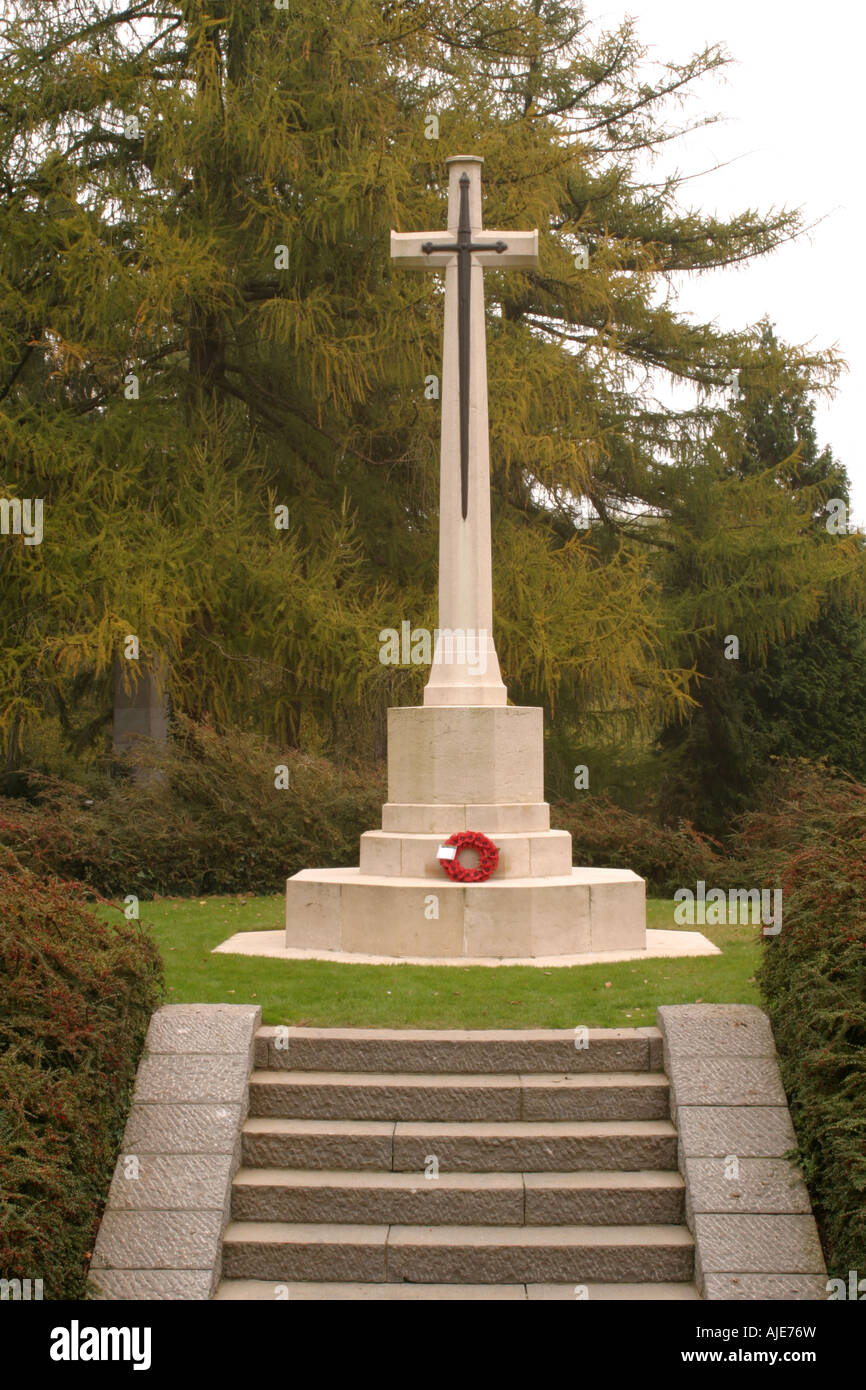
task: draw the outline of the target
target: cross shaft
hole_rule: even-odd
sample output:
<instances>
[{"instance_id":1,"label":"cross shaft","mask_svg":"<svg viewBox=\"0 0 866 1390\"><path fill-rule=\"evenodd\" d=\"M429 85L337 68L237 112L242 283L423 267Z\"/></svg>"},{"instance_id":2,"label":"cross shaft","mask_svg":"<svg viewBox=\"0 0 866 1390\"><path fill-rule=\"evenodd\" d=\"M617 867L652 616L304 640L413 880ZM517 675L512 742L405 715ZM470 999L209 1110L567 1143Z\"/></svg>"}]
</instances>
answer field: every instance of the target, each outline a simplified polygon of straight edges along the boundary
<instances>
[{"instance_id":1,"label":"cross shaft","mask_svg":"<svg viewBox=\"0 0 866 1390\"><path fill-rule=\"evenodd\" d=\"M469 206L470 179L464 172L460 179L460 208L457 241L452 243L434 243L426 240L420 247L425 255L446 252L456 253L458 257L458 336L461 498L462 518L466 520L468 512L469 465L469 384L470 362L470 289L471 255L475 252L493 251L500 255L508 249L507 243L503 241L476 243L472 241Z\"/></svg>"},{"instance_id":2,"label":"cross shaft","mask_svg":"<svg viewBox=\"0 0 866 1390\"><path fill-rule=\"evenodd\" d=\"M439 542L439 634L423 699L425 706L503 706L508 702L493 638L492 553L487 373L483 273L487 268L531 270L538 266L538 232L484 229L479 156L454 155L449 160L447 231L391 232L391 255L399 265L410 269L445 272L440 467ZM461 635L466 641L466 651L448 648ZM480 655L477 660L470 654L469 638Z\"/></svg>"}]
</instances>

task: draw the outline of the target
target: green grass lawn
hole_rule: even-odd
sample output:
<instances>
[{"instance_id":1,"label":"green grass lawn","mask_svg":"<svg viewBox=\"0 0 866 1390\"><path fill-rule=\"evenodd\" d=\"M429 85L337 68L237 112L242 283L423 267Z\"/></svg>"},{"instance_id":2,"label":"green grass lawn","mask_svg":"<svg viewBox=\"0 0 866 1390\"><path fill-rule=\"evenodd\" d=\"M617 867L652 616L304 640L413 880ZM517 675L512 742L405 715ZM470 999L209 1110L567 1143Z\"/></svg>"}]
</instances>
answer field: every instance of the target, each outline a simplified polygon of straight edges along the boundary
<instances>
[{"instance_id":1,"label":"green grass lawn","mask_svg":"<svg viewBox=\"0 0 866 1390\"><path fill-rule=\"evenodd\" d=\"M262 958L210 954L213 947L240 930L276 930L283 926L283 896L141 901L141 923L154 937L164 958L169 1003L216 1002L260 1004L264 1023L332 1027L507 1028L635 1027L654 1024L659 1004L694 1003L760 1003L754 978L761 950L760 927L703 927L702 932L721 948L721 956L560 968L395 966L352 965L314 961L291 962ZM648 927L675 929L672 900L648 900Z\"/></svg>"}]
</instances>

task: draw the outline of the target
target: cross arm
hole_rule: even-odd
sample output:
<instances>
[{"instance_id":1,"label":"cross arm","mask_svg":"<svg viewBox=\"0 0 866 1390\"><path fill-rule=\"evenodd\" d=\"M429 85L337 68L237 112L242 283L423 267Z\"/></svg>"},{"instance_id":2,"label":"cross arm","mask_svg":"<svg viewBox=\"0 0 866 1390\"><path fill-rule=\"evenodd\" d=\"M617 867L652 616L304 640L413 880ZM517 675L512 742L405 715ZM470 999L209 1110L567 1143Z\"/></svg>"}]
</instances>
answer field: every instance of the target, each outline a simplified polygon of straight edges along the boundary
<instances>
[{"instance_id":1,"label":"cross arm","mask_svg":"<svg viewBox=\"0 0 866 1390\"><path fill-rule=\"evenodd\" d=\"M504 242L508 249L499 253L493 250L473 253L473 260L485 268L533 269L538 267L538 231L521 232L475 229L472 236L487 243ZM436 232L406 233L391 232L391 257L405 267L431 270L444 269L450 262L453 253L426 253L421 249L425 243L454 240L448 230Z\"/></svg>"},{"instance_id":2,"label":"cross arm","mask_svg":"<svg viewBox=\"0 0 866 1390\"><path fill-rule=\"evenodd\" d=\"M474 253L473 258L485 268L533 269L538 267L538 229L527 232L512 232L485 228L482 232L477 234L482 241L491 243L499 241L506 243L507 249L501 253L490 251Z\"/></svg>"},{"instance_id":3,"label":"cross arm","mask_svg":"<svg viewBox=\"0 0 866 1390\"><path fill-rule=\"evenodd\" d=\"M450 253L439 254L435 253L425 254L421 248L427 242L441 242L448 239L448 233L437 232L423 233L400 233L391 231L391 257L404 267L433 270L446 268L452 258Z\"/></svg>"}]
</instances>

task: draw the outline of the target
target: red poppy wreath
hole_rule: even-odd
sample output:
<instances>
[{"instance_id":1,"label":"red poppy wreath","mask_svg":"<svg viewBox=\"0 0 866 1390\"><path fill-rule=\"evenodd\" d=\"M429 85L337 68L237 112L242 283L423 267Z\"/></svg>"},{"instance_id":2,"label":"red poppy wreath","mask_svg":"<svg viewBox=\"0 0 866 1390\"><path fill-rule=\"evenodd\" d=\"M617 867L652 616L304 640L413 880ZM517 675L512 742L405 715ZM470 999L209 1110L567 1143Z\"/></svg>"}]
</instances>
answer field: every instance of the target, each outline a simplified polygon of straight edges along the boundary
<instances>
[{"instance_id":1,"label":"red poppy wreath","mask_svg":"<svg viewBox=\"0 0 866 1390\"><path fill-rule=\"evenodd\" d=\"M483 833L472 831L461 831L451 835L440 848L455 847L454 858L439 858L442 868L451 880L460 883L475 883L487 880L498 866L499 854L497 846ZM460 864L459 857L460 851L465 848L472 848L478 853L479 862L476 868L467 868Z\"/></svg>"}]
</instances>

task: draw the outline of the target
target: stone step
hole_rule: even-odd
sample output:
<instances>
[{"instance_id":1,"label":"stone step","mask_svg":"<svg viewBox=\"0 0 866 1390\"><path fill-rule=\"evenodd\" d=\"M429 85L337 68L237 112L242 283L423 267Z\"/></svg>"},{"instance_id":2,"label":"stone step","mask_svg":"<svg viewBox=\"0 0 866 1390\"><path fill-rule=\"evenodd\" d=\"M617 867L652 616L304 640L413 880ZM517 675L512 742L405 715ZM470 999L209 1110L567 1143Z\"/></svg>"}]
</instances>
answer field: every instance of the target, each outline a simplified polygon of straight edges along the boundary
<instances>
[{"instance_id":1,"label":"stone step","mask_svg":"<svg viewBox=\"0 0 866 1390\"><path fill-rule=\"evenodd\" d=\"M598 1169L627 1171L676 1168L677 1134L669 1120L432 1123L321 1119L313 1120L251 1116L243 1125L242 1160L245 1167L381 1170L424 1174L434 1157L441 1172L530 1172Z\"/></svg>"},{"instance_id":2,"label":"stone step","mask_svg":"<svg viewBox=\"0 0 866 1390\"><path fill-rule=\"evenodd\" d=\"M440 1171L511 1172L567 1171L589 1169L621 1170L668 1169L676 1168L676 1131L669 1120L634 1120L630 1121L566 1121L452 1124L399 1122L395 1125L392 1168L396 1171L424 1171L430 1155L437 1157Z\"/></svg>"},{"instance_id":3,"label":"stone step","mask_svg":"<svg viewBox=\"0 0 866 1390\"><path fill-rule=\"evenodd\" d=\"M243 1168L235 1176L232 1195L232 1217L238 1221L271 1221L305 1223L480 1225L631 1224L639 1225L674 1224L683 1220L684 1184L678 1172L502 1173L443 1173L433 1180L416 1173Z\"/></svg>"},{"instance_id":4,"label":"stone step","mask_svg":"<svg viewBox=\"0 0 866 1390\"><path fill-rule=\"evenodd\" d=\"M519 1121L668 1118L669 1112L668 1080L662 1072L623 1072L519 1075L328 1072L297 1070L256 1070L251 1077L249 1114L255 1116L426 1121Z\"/></svg>"},{"instance_id":5,"label":"stone step","mask_svg":"<svg viewBox=\"0 0 866 1390\"><path fill-rule=\"evenodd\" d=\"M669 1226L684 1222L685 1186L682 1176L675 1170L608 1171L595 1169L569 1172L524 1172L524 1223L530 1226L567 1225Z\"/></svg>"},{"instance_id":6,"label":"stone step","mask_svg":"<svg viewBox=\"0 0 866 1390\"><path fill-rule=\"evenodd\" d=\"M522 1224L524 1217L524 1187L521 1173L449 1173L427 1180L423 1174L340 1170L317 1170L297 1171L281 1168L241 1168L235 1175L232 1192L232 1218L239 1221L273 1221L307 1224L345 1222L352 1224L457 1224L490 1225Z\"/></svg>"},{"instance_id":7,"label":"stone step","mask_svg":"<svg viewBox=\"0 0 866 1390\"><path fill-rule=\"evenodd\" d=\"M281 1282L247 1279L222 1279L213 1298L223 1301L469 1301L498 1301L575 1300L578 1294L574 1284L492 1284L482 1285L398 1283L343 1283ZM630 1283L614 1284L586 1283L579 1289L579 1294L590 1301L702 1301L693 1282L647 1284Z\"/></svg>"},{"instance_id":8,"label":"stone step","mask_svg":"<svg viewBox=\"0 0 866 1390\"><path fill-rule=\"evenodd\" d=\"M279 1028L267 1025L256 1032L255 1067L266 1070L367 1073L506 1074L523 1075L662 1071L662 1036L657 1028L586 1030L576 1033L581 1021L576 1020L575 1029L557 1030L424 1031L420 1030Z\"/></svg>"},{"instance_id":9,"label":"stone step","mask_svg":"<svg viewBox=\"0 0 866 1390\"><path fill-rule=\"evenodd\" d=\"M224 1232L223 1278L238 1279L378 1283L399 1282L466 1285L479 1284L598 1282L689 1282L694 1276L693 1238L684 1226L394 1226L231 1221Z\"/></svg>"},{"instance_id":10,"label":"stone step","mask_svg":"<svg viewBox=\"0 0 866 1390\"><path fill-rule=\"evenodd\" d=\"M242 1126L242 1165L252 1168L338 1169L392 1171L394 1122L351 1120L305 1120L276 1117L249 1117Z\"/></svg>"}]
</instances>

